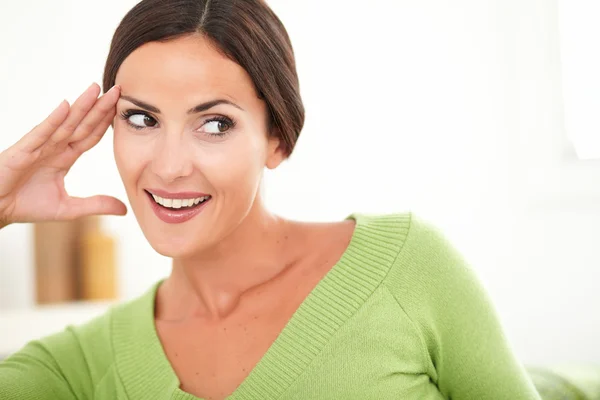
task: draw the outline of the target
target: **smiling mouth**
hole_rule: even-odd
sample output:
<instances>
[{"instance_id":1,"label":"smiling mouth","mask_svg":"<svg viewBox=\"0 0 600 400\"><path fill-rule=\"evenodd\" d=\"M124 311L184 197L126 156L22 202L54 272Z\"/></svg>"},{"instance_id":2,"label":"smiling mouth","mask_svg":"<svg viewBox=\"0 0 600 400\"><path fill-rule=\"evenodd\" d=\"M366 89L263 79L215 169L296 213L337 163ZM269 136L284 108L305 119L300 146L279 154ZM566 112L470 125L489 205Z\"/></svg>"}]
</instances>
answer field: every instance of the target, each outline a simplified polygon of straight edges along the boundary
<instances>
[{"instance_id":1,"label":"smiling mouth","mask_svg":"<svg viewBox=\"0 0 600 400\"><path fill-rule=\"evenodd\" d=\"M145 190L146 193L150 198L155 203L162 208L172 211L185 211L193 209L198 207L212 198L210 195L202 197L185 199L173 199L163 198L153 194Z\"/></svg>"}]
</instances>

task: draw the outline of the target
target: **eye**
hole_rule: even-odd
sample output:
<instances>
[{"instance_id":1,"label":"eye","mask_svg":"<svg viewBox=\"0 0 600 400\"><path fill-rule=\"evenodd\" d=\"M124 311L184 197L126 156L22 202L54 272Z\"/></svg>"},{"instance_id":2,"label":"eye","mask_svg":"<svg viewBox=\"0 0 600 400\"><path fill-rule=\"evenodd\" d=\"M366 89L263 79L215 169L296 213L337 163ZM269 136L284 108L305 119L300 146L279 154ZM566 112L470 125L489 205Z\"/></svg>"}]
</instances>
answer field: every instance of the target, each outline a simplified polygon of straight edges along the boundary
<instances>
[{"instance_id":1,"label":"eye","mask_svg":"<svg viewBox=\"0 0 600 400\"><path fill-rule=\"evenodd\" d=\"M121 118L127 122L133 128L138 130L146 128L150 128L156 126L157 122L155 119L144 112L137 110L127 110L121 113Z\"/></svg>"},{"instance_id":2,"label":"eye","mask_svg":"<svg viewBox=\"0 0 600 400\"><path fill-rule=\"evenodd\" d=\"M229 133L230 130L235 126L235 122L229 118L224 116L217 116L211 118L205 122L204 126L207 131L206 133L210 136L222 137Z\"/></svg>"},{"instance_id":3,"label":"eye","mask_svg":"<svg viewBox=\"0 0 600 400\"><path fill-rule=\"evenodd\" d=\"M203 125L206 135L214 137L223 137L229 133L235 127L236 123L231 118L224 116L214 116L216 117L209 118ZM140 130L155 127L158 123L156 120L145 112L140 110L126 110L120 114L121 119L125 120L129 126L137 130Z\"/></svg>"}]
</instances>

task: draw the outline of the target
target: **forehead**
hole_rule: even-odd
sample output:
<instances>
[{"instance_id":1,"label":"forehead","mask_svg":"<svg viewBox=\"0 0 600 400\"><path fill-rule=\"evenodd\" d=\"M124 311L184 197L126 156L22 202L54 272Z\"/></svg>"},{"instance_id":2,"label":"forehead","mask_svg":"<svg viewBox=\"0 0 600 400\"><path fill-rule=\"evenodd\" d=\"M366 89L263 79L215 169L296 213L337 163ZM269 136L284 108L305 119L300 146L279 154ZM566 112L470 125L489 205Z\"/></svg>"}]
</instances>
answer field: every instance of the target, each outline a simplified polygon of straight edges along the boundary
<instances>
[{"instance_id":1,"label":"forehead","mask_svg":"<svg viewBox=\"0 0 600 400\"><path fill-rule=\"evenodd\" d=\"M199 35L192 35L165 42L151 42L139 47L126 58L120 67L116 77L116 83L122 86L125 91L149 97L164 96L171 95L183 100L190 96L198 99L198 95L209 97L217 96L226 97L242 102L249 102L256 101L256 91L249 75L243 68L219 52L210 41Z\"/></svg>"}]
</instances>

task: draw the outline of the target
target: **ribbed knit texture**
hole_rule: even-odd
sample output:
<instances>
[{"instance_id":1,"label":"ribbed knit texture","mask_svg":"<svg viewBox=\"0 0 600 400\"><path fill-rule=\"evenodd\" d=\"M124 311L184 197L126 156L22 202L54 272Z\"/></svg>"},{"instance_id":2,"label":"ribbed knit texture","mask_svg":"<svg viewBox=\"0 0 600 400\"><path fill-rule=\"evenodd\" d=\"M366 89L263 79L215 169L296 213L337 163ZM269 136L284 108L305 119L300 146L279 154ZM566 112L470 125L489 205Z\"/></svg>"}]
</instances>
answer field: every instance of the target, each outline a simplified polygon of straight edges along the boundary
<instances>
[{"instance_id":1,"label":"ribbed knit texture","mask_svg":"<svg viewBox=\"0 0 600 400\"><path fill-rule=\"evenodd\" d=\"M352 214L347 219L356 219L356 227L349 246L335 265L308 295L260 361L228 399L232 400L305 399L417 400L452 399L534 400L540 399L523 367L514 354L504 334L493 306L474 272L441 232L431 224L408 212L382 215ZM70 326L63 332L32 342L0 364L0 399L166 399L195 400L199 398L180 390L178 380L164 353L154 325L154 302L158 281L142 296L114 307L104 315L80 326Z\"/></svg>"}]
</instances>

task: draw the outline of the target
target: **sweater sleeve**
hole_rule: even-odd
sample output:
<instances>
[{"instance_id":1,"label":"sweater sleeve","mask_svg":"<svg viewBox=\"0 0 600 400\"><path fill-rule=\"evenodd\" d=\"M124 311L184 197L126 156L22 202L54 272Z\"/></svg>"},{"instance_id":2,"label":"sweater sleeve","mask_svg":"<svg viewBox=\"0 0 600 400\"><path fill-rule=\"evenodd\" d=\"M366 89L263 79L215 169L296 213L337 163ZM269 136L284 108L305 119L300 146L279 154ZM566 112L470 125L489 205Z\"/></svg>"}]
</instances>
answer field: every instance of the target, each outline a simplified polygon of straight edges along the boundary
<instances>
[{"instance_id":1,"label":"sweater sleeve","mask_svg":"<svg viewBox=\"0 0 600 400\"><path fill-rule=\"evenodd\" d=\"M63 399L68 400L76 398L56 361L39 341L32 341L16 353L10 356L0 364L0 399L7 400L40 400Z\"/></svg>"},{"instance_id":2,"label":"sweater sleeve","mask_svg":"<svg viewBox=\"0 0 600 400\"><path fill-rule=\"evenodd\" d=\"M461 255L435 226L413 215L411 225L405 244L396 261L388 279L398 301L413 321L423 339L425 361L429 368L431 378L446 399L459 400L537 400L541 399L525 369L516 356L504 332L495 309L486 291L473 270Z\"/></svg>"},{"instance_id":3,"label":"sweater sleeve","mask_svg":"<svg viewBox=\"0 0 600 400\"><path fill-rule=\"evenodd\" d=\"M70 400L82 398L92 398L90 372L81 348L73 329L70 325L64 330L40 339L29 342L21 349L4 360L0 362L0 400L48 400L61 399Z\"/></svg>"}]
</instances>

